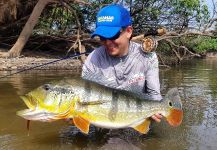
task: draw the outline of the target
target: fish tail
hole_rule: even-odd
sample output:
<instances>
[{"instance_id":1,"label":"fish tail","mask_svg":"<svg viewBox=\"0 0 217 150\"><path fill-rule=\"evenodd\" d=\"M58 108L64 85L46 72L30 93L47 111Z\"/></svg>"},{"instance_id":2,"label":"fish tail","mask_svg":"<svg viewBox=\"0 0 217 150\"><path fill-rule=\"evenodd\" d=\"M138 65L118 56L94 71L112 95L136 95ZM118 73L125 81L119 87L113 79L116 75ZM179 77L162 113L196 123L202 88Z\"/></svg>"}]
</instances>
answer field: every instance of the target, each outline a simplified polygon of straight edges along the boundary
<instances>
[{"instance_id":1,"label":"fish tail","mask_svg":"<svg viewBox=\"0 0 217 150\"><path fill-rule=\"evenodd\" d=\"M179 93L177 88L174 88L170 89L167 93L164 98L165 102L165 106L166 105L168 109L167 108L168 115L166 117L167 120L170 125L175 126L179 126L181 123L183 118L183 114L181 98L180 99Z\"/></svg>"},{"instance_id":2,"label":"fish tail","mask_svg":"<svg viewBox=\"0 0 217 150\"><path fill-rule=\"evenodd\" d=\"M168 122L170 125L175 127L178 126L182 123L183 115L183 111L181 110L176 109L172 109L171 108L170 113L166 118Z\"/></svg>"}]
</instances>

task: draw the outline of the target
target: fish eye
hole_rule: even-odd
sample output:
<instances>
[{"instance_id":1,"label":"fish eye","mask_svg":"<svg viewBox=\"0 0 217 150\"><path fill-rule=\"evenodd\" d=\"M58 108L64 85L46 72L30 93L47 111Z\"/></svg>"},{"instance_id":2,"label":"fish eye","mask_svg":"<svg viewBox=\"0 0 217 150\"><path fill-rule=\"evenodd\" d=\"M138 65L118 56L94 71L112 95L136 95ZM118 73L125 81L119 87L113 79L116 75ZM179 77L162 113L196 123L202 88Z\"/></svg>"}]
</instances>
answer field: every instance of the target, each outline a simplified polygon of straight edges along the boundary
<instances>
[{"instance_id":1,"label":"fish eye","mask_svg":"<svg viewBox=\"0 0 217 150\"><path fill-rule=\"evenodd\" d=\"M44 88L47 92L50 88L49 84L45 84L43 88Z\"/></svg>"},{"instance_id":2,"label":"fish eye","mask_svg":"<svg viewBox=\"0 0 217 150\"><path fill-rule=\"evenodd\" d=\"M173 107L172 106L172 102L169 102L169 106Z\"/></svg>"}]
</instances>

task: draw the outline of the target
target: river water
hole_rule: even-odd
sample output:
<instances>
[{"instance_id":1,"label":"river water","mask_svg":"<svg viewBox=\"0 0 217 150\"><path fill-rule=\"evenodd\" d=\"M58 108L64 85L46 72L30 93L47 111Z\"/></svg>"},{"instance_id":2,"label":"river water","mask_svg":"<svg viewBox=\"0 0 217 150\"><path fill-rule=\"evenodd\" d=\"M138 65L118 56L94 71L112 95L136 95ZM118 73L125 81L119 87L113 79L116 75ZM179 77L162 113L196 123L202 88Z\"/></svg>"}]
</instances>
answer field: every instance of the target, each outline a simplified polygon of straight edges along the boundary
<instances>
[{"instance_id":1,"label":"river water","mask_svg":"<svg viewBox=\"0 0 217 150\"><path fill-rule=\"evenodd\" d=\"M169 88L178 87L183 104L184 114L184 118L182 124L178 127L175 128L168 125L164 120L160 123L153 122L151 129L147 135L142 135L132 129L110 130L104 130L100 131L91 126L89 135L83 135L79 130L63 121L58 121L50 123L36 122L31 122L29 133L26 128L26 121L18 116L16 115L16 111L26 108L19 96L24 94L41 85L54 80L60 80L64 77L71 77L78 76L80 73L57 71L30 71L14 75L7 78L0 79L0 150L46 150L50 149L55 150L78 150L82 149L118 150L158 150L217 150L217 60L213 59L199 59L195 60L189 61L181 66L174 67L170 69L161 69L160 76L162 94L164 95ZM0 72L1 77L9 72Z\"/></svg>"}]
</instances>

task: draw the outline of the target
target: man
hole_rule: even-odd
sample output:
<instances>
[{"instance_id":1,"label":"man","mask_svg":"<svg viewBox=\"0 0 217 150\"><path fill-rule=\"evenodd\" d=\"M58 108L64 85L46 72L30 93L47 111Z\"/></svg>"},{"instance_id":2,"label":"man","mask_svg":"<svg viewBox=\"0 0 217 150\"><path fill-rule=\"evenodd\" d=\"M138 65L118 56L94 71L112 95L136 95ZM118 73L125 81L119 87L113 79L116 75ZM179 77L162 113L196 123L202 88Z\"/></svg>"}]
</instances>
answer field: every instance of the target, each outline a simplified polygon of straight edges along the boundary
<instances>
[{"instance_id":1,"label":"man","mask_svg":"<svg viewBox=\"0 0 217 150\"><path fill-rule=\"evenodd\" d=\"M155 52L147 53L144 52L140 44L130 41L133 31L130 14L122 5L113 4L105 7L101 9L97 15L96 28L95 32L92 34L92 38L96 36L100 38L102 46L93 51L87 58L83 66L82 71L82 78L93 81L106 86L127 91L132 93L140 97L158 101L162 99L160 92L159 75L158 60ZM159 122L162 117L159 113L151 117L156 121Z\"/></svg>"}]
</instances>

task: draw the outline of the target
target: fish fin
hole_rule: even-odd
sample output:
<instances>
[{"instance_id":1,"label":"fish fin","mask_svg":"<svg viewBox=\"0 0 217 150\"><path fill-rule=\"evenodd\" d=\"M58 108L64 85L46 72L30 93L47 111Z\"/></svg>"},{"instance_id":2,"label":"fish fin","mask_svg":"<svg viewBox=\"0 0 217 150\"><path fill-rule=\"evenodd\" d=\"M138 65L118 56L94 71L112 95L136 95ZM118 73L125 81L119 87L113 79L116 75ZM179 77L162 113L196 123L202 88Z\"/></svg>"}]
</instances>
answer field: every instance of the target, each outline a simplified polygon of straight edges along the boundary
<instances>
[{"instance_id":1,"label":"fish fin","mask_svg":"<svg viewBox=\"0 0 217 150\"><path fill-rule=\"evenodd\" d=\"M133 128L139 132L143 134L146 134L149 130L149 128L151 121L150 119L145 119L142 123L134 127Z\"/></svg>"},{"instance_id":2,"label":"fish fin","mask_svg":"<svg viewBox=\"0 0 217 150\"><path fill-rule=\"evenodd\" d=\"M80 129L83 133L88 134L89 130L89 128L90 122L87 120L79 116L75 117L73 117L73 121L76 127Z\"/></svg>"},{"instance_id":3,"label":"fish fin","mask_svg":"<svg viewBox=\"0 0 217 150\"><path fill-rule=\"evenodd\" d=\"M70 120L71 125L75 126L75 124L72 118L71 121Z\"/></svg>"}]
</instances>

